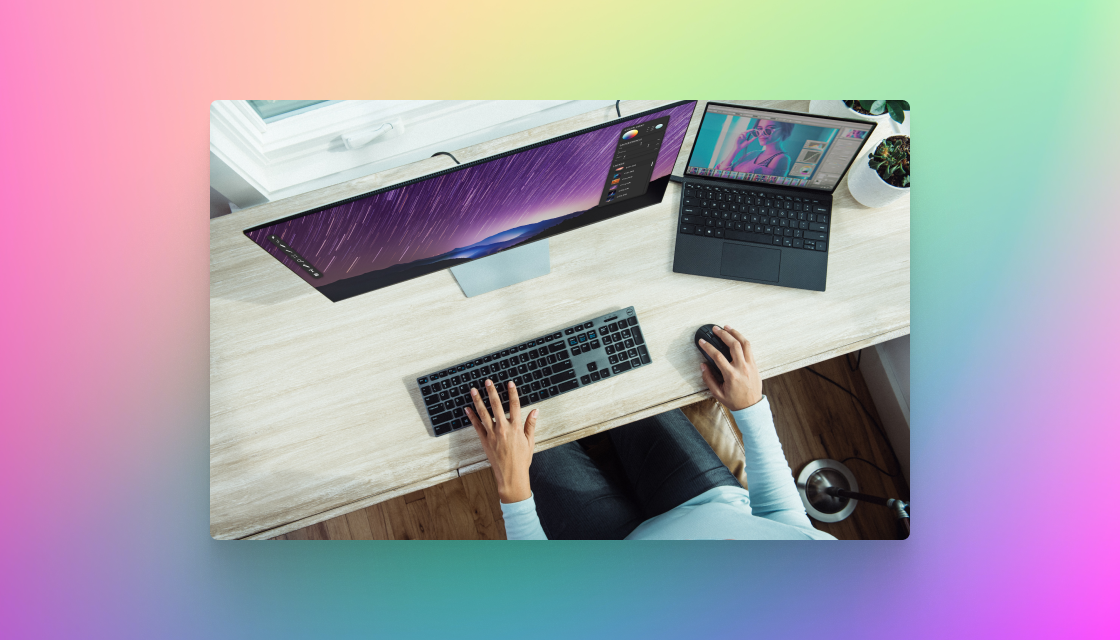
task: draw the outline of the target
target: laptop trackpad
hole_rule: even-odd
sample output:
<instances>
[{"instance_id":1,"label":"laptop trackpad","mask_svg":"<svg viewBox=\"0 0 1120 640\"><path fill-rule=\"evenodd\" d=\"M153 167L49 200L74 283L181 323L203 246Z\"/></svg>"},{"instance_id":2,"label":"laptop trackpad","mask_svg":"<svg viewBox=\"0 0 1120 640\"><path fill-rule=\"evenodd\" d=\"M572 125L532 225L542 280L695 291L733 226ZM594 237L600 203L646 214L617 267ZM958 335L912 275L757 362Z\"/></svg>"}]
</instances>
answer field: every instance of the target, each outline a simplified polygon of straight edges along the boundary
<instances>
[{"instance_id":1,"label":"laptop trackpad","mask_svg":"<svg viewBox=\"0 0 1120 640\"><path fill-rule=\"evenodd\" d=\"M723 243L720 275L741 278L778 282L781 250L729 243Z\"/></svg>"}]
</instances>

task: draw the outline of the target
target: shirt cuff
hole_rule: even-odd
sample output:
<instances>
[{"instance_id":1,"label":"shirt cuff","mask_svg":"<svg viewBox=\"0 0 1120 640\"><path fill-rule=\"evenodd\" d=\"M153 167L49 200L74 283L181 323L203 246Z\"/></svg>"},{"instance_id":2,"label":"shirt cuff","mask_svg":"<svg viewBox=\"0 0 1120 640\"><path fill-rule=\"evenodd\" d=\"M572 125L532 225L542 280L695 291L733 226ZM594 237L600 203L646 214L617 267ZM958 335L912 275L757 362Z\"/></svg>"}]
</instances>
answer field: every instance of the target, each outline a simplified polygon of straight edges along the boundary
<instances>
[{"instance_id":1,"label":"shirt cuff","mask_svg":"<svg viewBox=\"0 0 1120 640\"><path fill-rule=\"evenodd\" d=\"M502 510L503 517L508 518L516 516L523 516L529 514L536 514L535 500L532 492L530 497L522 501L511 503L499 502Z\"/></svg>"},{"instance_id":2,"label":"shirt cuff","mask_svg":"<svg viewBox=\"0 0 1120 640\"><path fill-rule=\"evenodd\" d=\"M760 423L764 424L772 420L772 416L767 397L763 395L760 401L746 408L730 412L736 423L742 427L752 427Z\"/></svg>"}]
</instances>

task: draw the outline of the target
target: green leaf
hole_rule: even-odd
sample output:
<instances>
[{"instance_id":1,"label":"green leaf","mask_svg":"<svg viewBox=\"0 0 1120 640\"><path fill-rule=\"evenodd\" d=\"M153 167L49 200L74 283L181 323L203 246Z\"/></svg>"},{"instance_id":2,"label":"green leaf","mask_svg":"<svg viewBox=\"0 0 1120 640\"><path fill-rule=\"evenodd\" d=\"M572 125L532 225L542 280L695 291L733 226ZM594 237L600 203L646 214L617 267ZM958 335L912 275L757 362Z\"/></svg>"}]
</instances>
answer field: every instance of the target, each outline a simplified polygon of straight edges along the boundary
<instances>
[{"instance_id":1,"label":"green leaf","mask_svg":"<svg viewBox=\"0 0 1120 640\"><path fill-rule=\"evenodd\" d=\"M905 112L900 109L896 101L887 101L887 108L890 114L891 119L901 124L905 119Z\"/></svg>"},{"instance_id":2,"label":"green leaf","mask_svg":"<svg viewBox=\"0 0 1120 640\"><path fill-rule=\"evenodd\" d=\"M879 115L883 114L886 110L887 100L875 100L872 106L869 110L875 115Z\"/></svg>"},{"instance_id":3,"label":"green leaf","mask_svg":"<svg viewBox=\"0 0 1120 640\"><path fill-rule=\"evenodd\" d=\"M858 102L863 109L870 112L875 101L873 100L860 100L856 102Z\"/></svg>"},{"instance_id":4,"label":"green leaf","mask_svg":"<svg viewBox=\"0 0 1120 640\"><path fill-rule=\"evenodd\" d=\"M899 105L900 108L905 111L910 111L910 106L908 102L909 101L901 100L891 101Z\"/></svg>"},{"instance_id":5,"label":"green leaf","mask_svg":"<svg viewBox=\"0 0 1120 640\"><path fill-rule=\"evenodd\" d=\"M903 186L905 187L909 187L910 185L910 176L906 176L903 181Z\"/></svg>"}]
</instances>

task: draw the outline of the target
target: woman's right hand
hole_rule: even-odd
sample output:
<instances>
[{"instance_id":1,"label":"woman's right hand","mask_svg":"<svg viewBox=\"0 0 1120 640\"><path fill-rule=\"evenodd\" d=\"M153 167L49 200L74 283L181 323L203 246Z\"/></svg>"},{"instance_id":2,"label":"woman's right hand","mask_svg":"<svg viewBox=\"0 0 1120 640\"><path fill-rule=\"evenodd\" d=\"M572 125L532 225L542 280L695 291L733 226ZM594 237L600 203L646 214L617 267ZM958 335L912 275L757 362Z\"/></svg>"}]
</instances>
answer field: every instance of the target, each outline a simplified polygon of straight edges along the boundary
<instances>
[{"instance_id":1,"label":"woman's right hand","mask_svg":"<svg viewBox=\"0 0 1120 640\"><path fill-rule=\"evenodd\" d=\"M749 130L740 134L737 140L737 147L743 147L749 145L754 138L754 134L753 130Z\"/></svg>"},{"instance_id":2,"label":"woman's right hand","mask_svg":"<svg viewBox=\"0 0 1120 640\"><path fill-rule=\"evenodd\" d=\"M762 399L762 385L749 341L738 331L728 326L722 328L715 326L712 331L729 347L732 358L730 362L712 345L701 339L700 346L716 363L723 377L723 383L718 383L706 362L701 364L702 378L717 401L732 411L743 409L755 404Z\"/></svg>"}]
</instances>

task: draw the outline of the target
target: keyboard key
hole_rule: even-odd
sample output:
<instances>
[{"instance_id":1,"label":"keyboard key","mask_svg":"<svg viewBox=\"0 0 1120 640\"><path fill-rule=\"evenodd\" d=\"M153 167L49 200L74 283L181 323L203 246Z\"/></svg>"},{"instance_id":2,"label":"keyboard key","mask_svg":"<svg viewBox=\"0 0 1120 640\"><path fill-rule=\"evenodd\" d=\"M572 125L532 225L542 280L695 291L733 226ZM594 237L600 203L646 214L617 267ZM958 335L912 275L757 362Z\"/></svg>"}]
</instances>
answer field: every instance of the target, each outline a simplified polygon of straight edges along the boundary
<instances>
[{"instance_id":1,"label":"keyboard key","mask_svg":"<svg viewBox=\"0 0 1120 640\"><path fill-rule=\"evenodd\" d=\"M643 365L644 364L650 364L651 360L648 354L648 352L645 346L638 347L639 357Z\"/></svg>"},{"instance_id":2,"label":"keyboard key","mask_svg":"<svg viewBox=\"0 0 1120 640\"><path fill-rule=\"evenodd\" d=\"M626 362L622 362L616 365L612 366L611 371L616 374L618 374L630 370L632 366L627 360Z\"/></svg>"},{"instance_id":3,"label":"keyboard key","mask_svg":"<svg viewBox=\"0 0 1120 640\"><path fill-rule=\"evenodd\" d=\"M430 406L436 404L440 402L439 394L431 394L423 398L426 405Z\"/></svg>"},{"instance_id":4,"label":"keyboard key","mask_svg":"<svg viewBox=\"0 0 1120 640\"><path fill-rule=\"evenodd\" d=\"M555 372L557 372L573 368L572 360L563 360L552 367Z\"/></svg>"},{"instance_id":5,"label":"keyboard key","mask_svg":"<svg viewBox=\"0 0 1120 640\"><path fill-rule=\"evenodd\" d=\"M591 381L596 381L600 380L600 375L598 371L590 373Z\"/></svg>"},{"instance_id":6,"label":"keyboard key","mask_svg":"<svg viewBox=\"0 0 1120 640\"><path fill-rule=\"evenodd\" d=\"M450 421L453 417L453 413L450 411L446 411L431 417L432 425L437 425L446 422Z\"/></svg>"},{"instance_id":7,"label":"keyboard key","mask_svg":"<svg viewBox=\"0 0 1120 640\"><path fill-rule=\"evenodd\" d=\"M576 374L575 374L574 370L568 370L551 376L549 379L550 384L556 385L568 380L575 378Z\"/></svg>"},{"instance_id":8,"label":"keyboard key","mask_svg":"<svg viewBox=\"0 0 1120 640\"><path fill-rule=\"evenodd\" d=\"M586 385L590 383L591 382L590 377L589 375L584 375L579 378L581 379L580 380L581 384Z\"/></svg>"},{"instance_id":9,"label":"keyboard key","mask_svg":"<svg viewBox=\"0 0 1120 640\"><path fill-rule=\"evenodd\" d=\"M613 365L618 363L618 357L614 355L610 355L608 359L609 363Z\"/></svg>"},{"instance_id":10,"label":"keyboard key","mask_svg":"<svg viewBox=\"0 0 1120 640\"><path fill-rule=\"evenodd\" d=\"M597 370L597 365L595 362L591 362L587 364L587 369L590 373Z\"/></svg>"},{"instance_id":11,"label":"keyboard key","mask_svg":"<svg viewBox=\"0 0 1120 640\"><path fill-rule=\"evenodd\" d=\"M641 364L639 359L635 358L636 359L631 360L630 363L633 367L637 367Z\"/></svg>"},{"instance_id":12,"label":"keyboard key","mask_svg":"<svg viewBox=\"0 0 1120 640\"><path fill-rule=\"evenodd\" d=\"M815 249L818 251L825 251L826 249L826 243L819 241L818 240L815 244Z\"/></svg>"},{"instance_id":13,"label":"keyboard key","mask_svg":"<svg viewBox=\"0 0 1120 640\"><path fill-rule=\"evenodd\" d=\"M627 324L630 326L634 326L638 324L637 318L635 317L631 317L627 319Z\"/></svg>"},{"instance_id":14,"label":"keyboard key","mask_svg":"<svg viewBox=\"0 0 1120 640\"><path fill-rule=\"evenodd\" d=\"M611 374L609 370L604 369L599 372L601 376L602 380L608 378Z\"/></svg>"},{"instance_id":15,"label":"keyboard key","mask_svg":"<svg viewBox=\"0 0 1120 640\"><path fill-rule=\"evenodd\" d=\"M805 239L816 241L822 241L826 240L826 234L820 232L810 231L803 234Z\"/></svg>"},{"instance_id":16,"label":"keyboard key","mask_svg":"<svg viewBox=\"0 0 1120 640\"><path fill-rule=\"evenodd\" d=\"M558 392L561 393L578 388L578 384L575 380L571 380L558 385Z\"/></svg>"},{"instance_id":17,"label":"keyboard key","mask_svg":"<svg viewBox=\"0 0 1120 640\"><path fill-rule=\"evenodd\" d=\"M557 395L560 393L558 388L557 386L553 386L548 388L548 390L550 397L553 396Z\"/></svg>"},{"instance_id":18,"label":"keyboard key","mask_svg":"<svg viewBox=\"0 0 1120 640\"><path fill-rule=\"evenodd\" d=\"M813 231L823 232L827 232L827 225L820 223L815 222L813 223L808 223L808 228Z\"/></svg>"},{"instance_id":19,"label":"keyboard key","mask_svg":"<svg viewBox=\"0 0 1120 640\"><path fill-rule=\"evenodd\" d=\"M639 327L635 326L632 330L634 343L640 345L644 343L644 339L642 335Z\"/></svg>"},{"instance_id":20,"label":"keyboard key","mask_svg":"<svg viewBox=\"0 0 1120 640\"><path fill-rule=\"evenodd\" d=\"M601 346L600 342L597 340L590 342L590 345L591 349L599 349Z\"/></svg>"}]
</instances>

